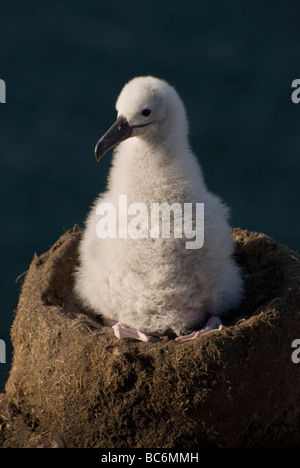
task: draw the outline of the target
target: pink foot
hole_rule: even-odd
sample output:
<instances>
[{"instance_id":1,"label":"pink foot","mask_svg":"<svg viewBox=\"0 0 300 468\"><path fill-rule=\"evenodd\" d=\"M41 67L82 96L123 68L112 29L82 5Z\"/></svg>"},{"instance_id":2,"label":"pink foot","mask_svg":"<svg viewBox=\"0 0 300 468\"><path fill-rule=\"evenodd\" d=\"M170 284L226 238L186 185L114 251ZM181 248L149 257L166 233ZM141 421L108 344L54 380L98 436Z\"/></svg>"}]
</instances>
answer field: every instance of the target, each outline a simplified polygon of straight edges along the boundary
<instances>
[{"instance_id":1,"label":"pink foot","mask_svg":"<svg viewBox=\"0 0 300 468\"><path fill-rule=\"evenodd\" d=\"M109 319L103 319L104 325L113 328L115 335L118 339L131 338L141 341L148 342L151 340L151 337L138 330L135 330L127 327L123 324Z\"/></svg>"},{"instance_id":2,"label":"pink foot","mask_svg":"<svg viewBox=\"0 0 300 468\"><path fill-rule=\"evenodd\" d=\"M204 327L200 330L195 331L187 335L181 336L176 338L175 340L178 341L187 341L192 340L199 337L204 334L216 330L221 330L225 328L226 328L222 323L219 317L217 316L212 316L207 322Z\"/></svg>"}]
</instances>

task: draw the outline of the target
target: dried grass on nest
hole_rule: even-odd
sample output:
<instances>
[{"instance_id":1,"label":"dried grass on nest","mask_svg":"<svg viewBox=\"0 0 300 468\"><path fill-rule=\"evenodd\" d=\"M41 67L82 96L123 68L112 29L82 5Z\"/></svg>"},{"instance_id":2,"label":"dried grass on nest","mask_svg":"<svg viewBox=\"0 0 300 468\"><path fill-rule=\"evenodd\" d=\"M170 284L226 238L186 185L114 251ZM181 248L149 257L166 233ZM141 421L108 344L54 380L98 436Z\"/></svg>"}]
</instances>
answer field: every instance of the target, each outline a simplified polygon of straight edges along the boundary
<instances>
[{"instance_id":1,"label":"dried grass on nest","mask_svg":"<svg viewBox=\"0 0 300 468\"><path fill-rule=\"evenodd\" d=\"M300 446L299 409L300 368L291 361L293 339L299 338L300 324L300 257L286 246L280 245L265 235L236 229L232 230L236 245L236 257L243 270L246 287L245 297L238 311L231 311L227 318L228 328L202 337L192 342L179 343L165 336L156 343L143 343L130 340L117 341L110 328L103 327L100 320L80 310L72 292L73 282L72 272L77 262L77 251L82 229L75 227L63 235L47 253L33 259L23 285L12 330L12 340L14 349L13 362L5 394L0 396L0 447L97 447L114 448L137 447L283 447Z\"/></svg>"}]
</instances>

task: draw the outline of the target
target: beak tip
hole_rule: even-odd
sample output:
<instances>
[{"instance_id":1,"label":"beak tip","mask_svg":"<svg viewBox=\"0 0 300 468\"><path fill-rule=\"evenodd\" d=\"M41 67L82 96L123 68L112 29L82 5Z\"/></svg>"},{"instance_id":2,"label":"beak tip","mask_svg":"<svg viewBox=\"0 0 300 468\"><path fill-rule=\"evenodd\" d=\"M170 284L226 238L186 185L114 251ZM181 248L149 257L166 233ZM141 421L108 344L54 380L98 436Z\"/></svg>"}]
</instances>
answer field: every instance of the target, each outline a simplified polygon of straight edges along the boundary
<instances>
[{"instance_id":1,"label":"beak tip","mask_svg":"<svg viewBox=\"0 0 300 468\"><path fill-rule=\"evenodd\" d=\"M100 159L103 154L102 155L101 148L99 146L99 142L98 142L95 147L94 152L96 161L99 162Z\"/></svg>"},{"instance_id":2,"label":"beak tip","mask_svg":"<svg viewBox=\"0 0 300 468\"><path fill-rule=\"evenodd\" d=\"M129 124L126 118L121 115L108 131L103 135L97 143L94 150L96 159L98 161L112 148L128 138L132 137L132 129Z\"/></svg>"}]
</instances>

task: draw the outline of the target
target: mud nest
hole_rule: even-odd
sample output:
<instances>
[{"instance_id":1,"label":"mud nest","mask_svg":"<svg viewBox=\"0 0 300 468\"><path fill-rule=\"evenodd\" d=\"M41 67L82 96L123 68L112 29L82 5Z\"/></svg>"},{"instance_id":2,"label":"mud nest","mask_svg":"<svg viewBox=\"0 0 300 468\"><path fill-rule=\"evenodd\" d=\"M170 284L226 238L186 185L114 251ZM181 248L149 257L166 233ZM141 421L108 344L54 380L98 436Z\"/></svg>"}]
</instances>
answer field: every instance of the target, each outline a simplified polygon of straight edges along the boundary
<instances>
[{"instance_id":1,"label":"mud nest","mask_svg":"<svg viewBox=\"0 0 300 468\"><path fill-rule=\"evenodd\" d=\"M82 232L80 228L75 227L62 236L49 251L39 257L34 257L23 284L12 329L13 363L4 394L0 395L0 447L94 447L111 448L296 447L300 447L300 365L292 361L292 342L300 336L300 258L297 253L262 234L236 229L232 230L236 246L235 257L242 268L246 287L243 303L227 317L228 328L205 335L194 341L181 343L165 336L153 344L129 340L117 341L112 330L103 326L100 320L81 311L72 292L74 267L77 263L77 251Z\"/></svg>"}]
</instances>

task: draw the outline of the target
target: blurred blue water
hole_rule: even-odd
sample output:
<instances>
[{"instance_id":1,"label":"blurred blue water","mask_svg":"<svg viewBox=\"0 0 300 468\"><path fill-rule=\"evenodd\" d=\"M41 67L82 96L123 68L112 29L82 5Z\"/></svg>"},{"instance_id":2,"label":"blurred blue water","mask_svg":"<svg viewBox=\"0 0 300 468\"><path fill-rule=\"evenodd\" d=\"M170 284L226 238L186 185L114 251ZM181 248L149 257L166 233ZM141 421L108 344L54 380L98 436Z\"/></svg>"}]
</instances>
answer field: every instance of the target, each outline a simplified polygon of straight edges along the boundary
<instances>
[{"instance_id":1,"label":"blurred blue water","mask_svg":"<svg viewBox=\"0 0 300 468\"><path fill-rule=\"evenodd\" d=\"M94 144L115 118L114 102L125 81L137 75L151 74L166 79L177 88L186 105L189 118L191 143L200 160L209 188L223 197L232 209L232 225L265 232L280 242L300 250L299 188L300 106L291 102L291 82L300 77L299 54L300 39L299 20L300 5L295 1L208 1L191 0L187 2L155 0L145 3L136 1L47 1L12 0L1 5L0 30L0 79L5 80L7 88L7 104L0 104L1 232L0 338L8 342L7 365L0 364L0 392L8 375L11 352L9 332L21 285L14 280L28 268L34 252L41 255L67 229L75 223L82 224L91 203L97 194L104 189L110 163L108 155L97 166L93 154Z\"/></svg>"}]
</instances>

